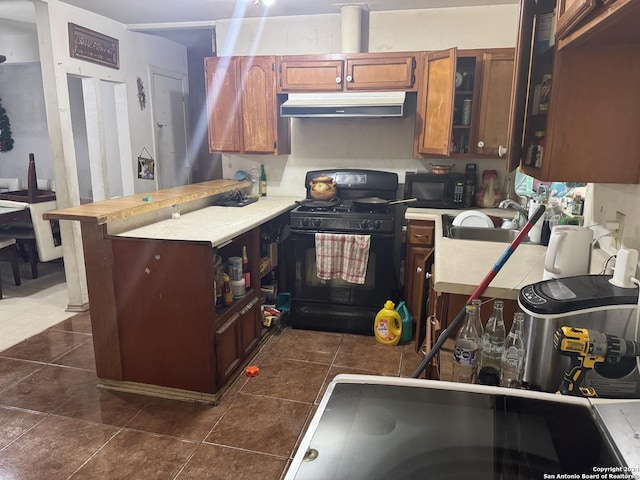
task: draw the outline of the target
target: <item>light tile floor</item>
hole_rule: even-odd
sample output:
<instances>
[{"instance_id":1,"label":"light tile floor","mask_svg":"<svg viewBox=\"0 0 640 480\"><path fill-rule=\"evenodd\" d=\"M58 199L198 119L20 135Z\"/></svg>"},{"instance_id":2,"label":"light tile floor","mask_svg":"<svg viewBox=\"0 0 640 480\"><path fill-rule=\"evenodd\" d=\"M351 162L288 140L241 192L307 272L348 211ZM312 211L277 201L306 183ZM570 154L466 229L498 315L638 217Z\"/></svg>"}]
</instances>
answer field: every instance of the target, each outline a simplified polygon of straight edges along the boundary
<instances>
[{"instance_id":1,"label":"light tile floor","mask_svg":"<svg viewBox=\"0 0 640 480\"><path fill-rule=\"evenodd\" d=\"M3 297L0 301L0 351L16 344L76 314L78 312L66 312L68 298L62 259L38 264L38 279L32 279L29 263L21 263L21 286L15 286L9 262L0 262L0 276L2 283Z\"/></svg>"}]
</instances>

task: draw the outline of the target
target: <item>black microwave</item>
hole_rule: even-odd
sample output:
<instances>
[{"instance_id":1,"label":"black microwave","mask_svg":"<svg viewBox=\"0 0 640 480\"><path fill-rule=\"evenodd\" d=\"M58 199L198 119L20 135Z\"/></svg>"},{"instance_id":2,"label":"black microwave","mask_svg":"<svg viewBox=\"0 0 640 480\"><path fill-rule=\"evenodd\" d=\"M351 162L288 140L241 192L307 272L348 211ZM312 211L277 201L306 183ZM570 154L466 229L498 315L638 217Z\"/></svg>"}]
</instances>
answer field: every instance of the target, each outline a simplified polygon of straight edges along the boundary
<instances>
[{"instance_id":1,"label":"black microwave","mask_svg":"<svg viewBox=\"0 0 640 480\"><path fill-rule=\"evenodd\" d=\"M428 208L457 208L463 206L464 198L464 174L458 173L439 174L425 173L416 173L408 172L405 174L404 193L404 199L417 198L417 202L412 202L409 206L413 207Z\"/></svg>"}]
</instances>

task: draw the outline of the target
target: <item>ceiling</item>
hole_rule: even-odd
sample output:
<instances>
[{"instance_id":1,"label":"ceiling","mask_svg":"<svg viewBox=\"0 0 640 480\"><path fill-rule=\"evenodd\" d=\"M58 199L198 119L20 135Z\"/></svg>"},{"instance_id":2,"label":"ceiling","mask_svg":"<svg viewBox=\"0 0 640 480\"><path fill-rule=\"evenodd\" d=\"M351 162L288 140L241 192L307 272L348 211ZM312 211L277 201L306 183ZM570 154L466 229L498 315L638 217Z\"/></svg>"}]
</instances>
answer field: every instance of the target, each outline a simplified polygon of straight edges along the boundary
<instances>
[{"instance_id":1,"label":"ceiling","mask_svg":"<svg viewBox=\"0 0 640 480\"><path fill-rule=\"evenodd\" d=\"M161 35L188 46L196 46L202 42L207 43L211 42L211 31L205 26L217 20L241 17L264 17L328 14L339 14L342 7L347 5L358 6L363 9L372 12L468 6L477 6L519 3L519 0L369 0L365 2L348 2L344 0L273 0L274 4L268 7L263 5L264 0L59 0L65 3L90 11L128 25L133 29ZM18 33L34 28L35 20L31 0L0 0L0 30ZM177 23L176 28L167 28L167 24Z\"/></svg>"}]
</instances>

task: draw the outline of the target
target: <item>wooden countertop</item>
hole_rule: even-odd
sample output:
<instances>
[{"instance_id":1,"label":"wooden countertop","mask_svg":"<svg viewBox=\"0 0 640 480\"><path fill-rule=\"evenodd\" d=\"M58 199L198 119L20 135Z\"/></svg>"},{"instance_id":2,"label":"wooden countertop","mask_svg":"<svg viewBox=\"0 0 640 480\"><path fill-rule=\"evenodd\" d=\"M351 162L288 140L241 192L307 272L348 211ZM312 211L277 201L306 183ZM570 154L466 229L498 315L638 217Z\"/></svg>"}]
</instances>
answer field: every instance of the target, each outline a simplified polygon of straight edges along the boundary
<instances>
[{"instance_id":1,"label":"wooden countertop","mask_svg":"<svg viewBox=\"0 0 640 480\"><path fill-rule=\"evenodd\" d=\"M228 192L233 190L250 187L250 182L246 181L240 182L232 180L220 179L155 191L101 201L48 212L44 215L44 219L75 220L103 224L150 212L177 204L181 204ZM147 197L150 201L144 201Z\"/></svg>"}]
</instances>

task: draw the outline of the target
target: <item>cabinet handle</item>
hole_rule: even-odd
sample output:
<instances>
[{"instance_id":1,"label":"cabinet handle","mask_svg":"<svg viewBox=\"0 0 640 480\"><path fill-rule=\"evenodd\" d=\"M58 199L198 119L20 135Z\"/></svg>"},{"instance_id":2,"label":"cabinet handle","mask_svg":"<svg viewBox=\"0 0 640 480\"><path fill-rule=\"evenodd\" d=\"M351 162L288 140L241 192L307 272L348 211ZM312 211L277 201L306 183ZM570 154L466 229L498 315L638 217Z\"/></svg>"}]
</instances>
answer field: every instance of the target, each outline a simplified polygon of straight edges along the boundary
<instances>
[{"instance_id":1,"label":"cabinet handle","mask_svg":"<svg viewBox=\"0 0 640 480\"><path fill-rule=\"evenodd\" d=\"M346 78L347 81L349 82L353 82L353 77L350 75L349 74Z\"/></svg>"},{"instance_id":2,"label":"cabinet handle","mask_svg":"<svg viewBox=\"0 0 640 480\"><path fill-rule=\"evenodd\" d=\"M243 315L250 311L256 304L258 302L258 298L256 297L254 297L240 312L241 315Z\"/></svg>"},{"instance_id":3,"label":"cabinet handle","mask_svg":"<svg viewBox=\"0 0 640 480\"><path fill-rule=\"evenodd\" d=\"M418 266L416 269L417 274L418 273L422 273L423 270L422 267Z\"/></svg>"},{"instance_id":4,"label":"cabinet handle","mask_svg":"<svg viewBox=\"0 0 640 480\"><path fill-rule=\"evenodd\" d=\"M498 148L498 153L499 157L503 157L507 152L507 148L500 145Z\"/></svg>"},{"instance_id":5,"label":"cabinet handle","mask_svg":"<svg viewBox=\"0 0 640 480\"><path fill-rule=\"evenodd\" d=\"M336 83L339 84L342 82L342 78L340 77L336 77Z\"/></svg>"},{"instance_id":6,"label":"cabinet handle","mask_svg":"<svg viewBox=\"0 0 640 480\"><path fill-rule=\"evenodd\" d=\"M413 234L414 237L418 239L428 238L427 235L423 234Z\"/></svg>"},{"instance_id":7,"label":"cabinet handle","mask_svg":"<svg viewBox=\"0 0 640 480\"><path fill-rule=\"evenodd\" d=\"M484 143L481 139L480 141L478 141L477 146L478 148L482 148L484 147Z\"/></svg>"},{"instance_id":8,"label":"cabinet handle","mask_svg":"<svg viewBox=\"0 0 640 480\"><path fill-rule=\"evenodd\" d=\"M432 276L430 272L427 272L425 275L425 279L429 280L431 277Z\"/></svg>"}]
</instances>

